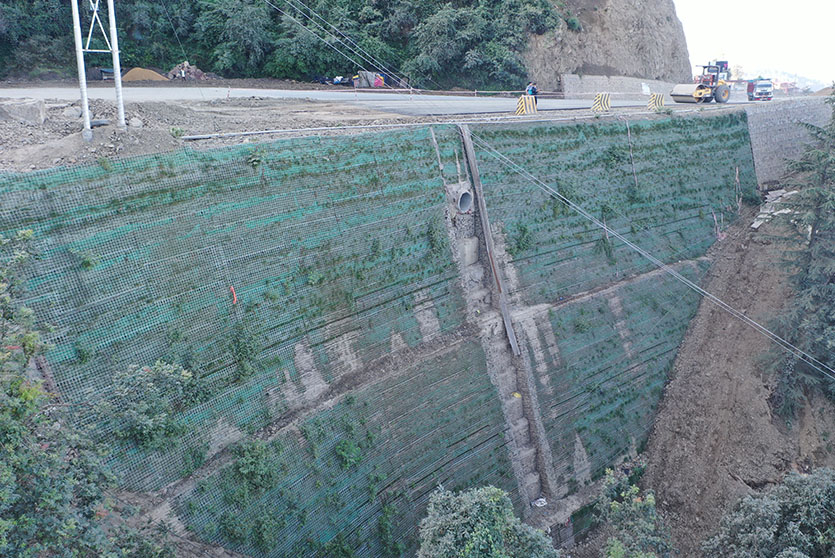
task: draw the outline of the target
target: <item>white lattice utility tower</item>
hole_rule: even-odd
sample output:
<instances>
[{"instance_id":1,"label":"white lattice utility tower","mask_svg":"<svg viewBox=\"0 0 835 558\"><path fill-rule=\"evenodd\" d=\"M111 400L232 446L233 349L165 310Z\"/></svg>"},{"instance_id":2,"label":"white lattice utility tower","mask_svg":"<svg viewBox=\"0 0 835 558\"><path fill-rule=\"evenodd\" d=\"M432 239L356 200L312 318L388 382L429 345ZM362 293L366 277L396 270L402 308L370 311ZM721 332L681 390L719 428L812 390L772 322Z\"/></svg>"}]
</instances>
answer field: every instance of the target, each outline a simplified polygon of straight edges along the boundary
<instances>
[{"instance_id":1,"label":"white lattice utility tower","mask_svg":"<svg viewBox=\"0 0 835 558\"><path fill-rule=\"evenodd\" d=\"M118 41L114 4L114 0L107 0L107 11L109 22L109 38L99 16L99 10L100 0L88 0L91 12L90 27L87 33L86 41L82 43L81 23L79 13L78 0L71 0L74 36L84 124L82 136L86 141L92 140L92 133L89 108L84 53L112 53L112 58L118 118L118 127L126 128L123 101ZM100 30L107 49L94 49L89 47L96 29Z\"/></svg>"}]
</instances>

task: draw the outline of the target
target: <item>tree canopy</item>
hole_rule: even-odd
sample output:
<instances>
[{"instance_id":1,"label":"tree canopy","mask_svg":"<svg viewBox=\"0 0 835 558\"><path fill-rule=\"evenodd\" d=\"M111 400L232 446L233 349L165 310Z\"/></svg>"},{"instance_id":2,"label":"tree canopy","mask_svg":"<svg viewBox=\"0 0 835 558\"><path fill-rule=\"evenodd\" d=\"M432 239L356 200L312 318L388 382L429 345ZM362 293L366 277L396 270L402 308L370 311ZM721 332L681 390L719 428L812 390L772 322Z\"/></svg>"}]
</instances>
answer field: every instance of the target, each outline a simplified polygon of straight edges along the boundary
<instances>
[{"instance_id":1,"label":"tree canopy","mask_svg":"<svg viewBox=\"0 0 835 558\"><path fill-rule=\"evenodd\" d=\"M149 66L168 70L185 58L202 69L230 77L265 77L307 79L317 76L351 75L359 69L392 73L408 78L415 85L429 88L462 86L482 88L520 87L528 79L521 57L529 34L544 34L576 20L560 4L545 0L393 0L166 0L121 0L116 3L122 66ZM72 75L74 67L70 11L67 0L7 0L0 5L0 74L35 76L52 71ZM110 67L109 55L88 55L89 64ZM82 20L90 15L82 8ZM380 60L384 68L371 61Z\"/></svg>"},{"instance_id":2,"label":"tree canopy","mask_svg":"<svg viewBox=\"0 0 835 558\"><path fill-rule=\"evenodd\" d=\"M714 558L831 558L835 553L835 472L831 469L820 469L808 475L792 473L785 477L784 481L770 490L745 497L737 503L733 510L722 517L720 531L703 545L704 555Z\"/></svg>"},{"instance_id":3,"label":"tree canopy","mask_svg":"<svg viewBox=\"0 0 835 558\"><path fill-rule=\"evenodd\" d=\"M420 530L421 545L417 558L559 558L559 552L555 550L543 532L524 524L514 515L512 504L506 493L496 487L485 487L456 493L439 488L431 495L426 517L421 521Z\"/></svg>"}]
</instances>

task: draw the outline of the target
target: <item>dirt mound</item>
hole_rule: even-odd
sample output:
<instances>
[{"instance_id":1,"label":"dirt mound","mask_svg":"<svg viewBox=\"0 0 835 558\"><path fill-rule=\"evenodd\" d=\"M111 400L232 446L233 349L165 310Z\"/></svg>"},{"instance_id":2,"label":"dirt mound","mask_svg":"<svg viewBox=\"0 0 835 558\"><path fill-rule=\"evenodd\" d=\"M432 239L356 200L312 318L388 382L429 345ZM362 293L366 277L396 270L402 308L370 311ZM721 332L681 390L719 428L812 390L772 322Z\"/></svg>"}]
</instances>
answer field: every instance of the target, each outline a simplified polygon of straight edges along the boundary
<instances>
[{"instance_id":1,"label":"dirt mound","mask_svg":"<svg viewBox=\"0 0 835 558\"><path fill-rule=\"evenodd\" d=\"M122 76L122 81L126 82L139 81L168 81L168 78L153 70L137 67L130 70Z\"/></svg>"},{"instance_id":2,"label":"dirt mound","mask_svg":"<svg viewBox=\"0 0 835 558\"><path fill-rule=\"evenodd\" d=\"M95 162L102 158L164 152L183 147L184 143L179 137L185 134L196 134L335 126L333 133L348 133L339 126L358 124L372 124L439 120L431 117L411 117L380 112L353 105L302 100L261 98L252 97L209 101L155 102L127 103L125 109L128 128L120 131L115 124L117 118L115 105L112 101L90 100L91 118L109 120L110 125L94 129L93 143L84 142L80 134L82 126L79 103L46 103L46 119L43 125L29 125L18 122L0 120L0 171L25 171L67 165ZM274 140L280 135L236 137L204 141L189 146L200 149L221 145Z\"/></svg>"},{"instance_id":3,"label":"dirt mound","mask_svg":"<svg viewBox=\"0 0 835 558\"><path fill-rule=\"evenodd\" d=\"M699 544L717 528L722 513L742 495L779 481L786 472L835 463L835 452L820 434L835 432L835 408L820 397L812 400L792 429L772 416L768 401L772 388L761 365L773 346L768 339L708 301L703 301L682 345L649 442L648 465L644 486L655 490L660 509L673 530L675 543L684 558L700 556ZM758 322L768 324L790 301L789 270L781 264L786 254L786 243L774 239L789 234L771 223L755 231L749 228L754 214L748 212L732 228L728 238L712 249L713 265L704 288Z\"/></svg>"},{"instance_id":4,"label":"dirt mound","mask_svg":"<svg viewBox=\"0 0 835 558\"><path fill-rule=\"evenodd\" d=\"M169 80L178 79L187 81L202 80L208 80L217 77L212 74L204 72L195 66L191 65L188 61L185 61L177 65L166 74Z\"/></svg>"},{"instance_id":5,"label":"dirt mound","mask_svg":"<svg viewBox=\"0 0 835 558\"><path fill-rule=\"evenodd\" d=\"M832 87L828 87L820 90L812 94L815 96L828 96L832 95L834 91Z\"/></svg>"}]
</instances>

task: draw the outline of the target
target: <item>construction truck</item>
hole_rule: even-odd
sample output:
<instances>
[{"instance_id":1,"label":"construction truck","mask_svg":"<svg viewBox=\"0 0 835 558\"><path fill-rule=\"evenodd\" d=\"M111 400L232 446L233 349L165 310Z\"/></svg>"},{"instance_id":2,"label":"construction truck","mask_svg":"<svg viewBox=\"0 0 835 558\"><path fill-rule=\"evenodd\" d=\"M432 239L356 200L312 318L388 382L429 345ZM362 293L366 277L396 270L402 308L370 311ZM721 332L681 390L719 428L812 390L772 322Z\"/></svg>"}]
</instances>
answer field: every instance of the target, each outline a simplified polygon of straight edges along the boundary
<instances>
[{"instance_id":1,"label":"construction truck","mask_svg":"<svg viewBox=\"0 0 835 558\"><path fill-rule=\"evenodd\" d=\"M670 94L675 102L684 103L708 103L713 100L719 103L727 103L730 97L729 72L727 61L717 61L703 66L699 66L702 70L702 74L696 77L693 84L676 84Z\"/></svg>"},{"instance_id":2,"label":"construction truck","mask_svg":"<svg viewBox=\"0 0 835 558\"><path fill-rule=\"evenodd\" d=\"M766 79L758 78L760 79L750 80L747 83L747 95L749 101L758 101L756 100L769 101L773 99L773 85L770 79Z\"/></svg>"}]
</instances>

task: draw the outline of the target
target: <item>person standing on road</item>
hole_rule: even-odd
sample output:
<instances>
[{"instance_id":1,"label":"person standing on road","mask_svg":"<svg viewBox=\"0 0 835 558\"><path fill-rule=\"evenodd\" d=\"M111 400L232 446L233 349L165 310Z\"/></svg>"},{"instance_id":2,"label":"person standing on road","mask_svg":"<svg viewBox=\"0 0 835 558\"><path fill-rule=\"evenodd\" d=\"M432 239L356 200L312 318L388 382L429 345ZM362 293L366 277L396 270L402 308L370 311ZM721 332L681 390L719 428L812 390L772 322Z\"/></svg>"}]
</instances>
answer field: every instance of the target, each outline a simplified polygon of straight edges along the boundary
<instances>
[{"instance_id":1,"label":"person standing on road","mask_svg":"<svg viewBox=\"0 0 835 558\"><path fill-rule=\"evenodd\" d=\"M537 104L537 98L538 90L535 84L537 83L530 81L526 87L525 93L526 95L534 97L535 107Z\"/></svg>"}]
</instances>

